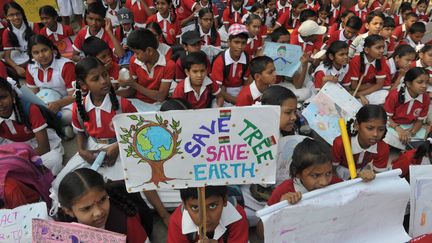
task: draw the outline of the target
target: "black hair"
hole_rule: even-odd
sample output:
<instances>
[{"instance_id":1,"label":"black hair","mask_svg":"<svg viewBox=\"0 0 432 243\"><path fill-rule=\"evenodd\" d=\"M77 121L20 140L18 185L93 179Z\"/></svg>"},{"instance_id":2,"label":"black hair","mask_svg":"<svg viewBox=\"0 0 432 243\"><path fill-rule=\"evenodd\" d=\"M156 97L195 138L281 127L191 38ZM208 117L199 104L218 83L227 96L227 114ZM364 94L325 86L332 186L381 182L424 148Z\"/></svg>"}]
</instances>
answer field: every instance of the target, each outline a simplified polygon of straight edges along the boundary
<instances>
[{"instance_id":1,"label":"black hair","mask_svg":"<svg viewBox=\"0 0 432 243\"><path fill-rule=\"evenodd\" d=\"M224 199L228 198L227 197L227 187L225 186L206 186L205 189L205 197L208 198L212 196L222 197ZM198 199L198 192L197 188L196 188L190 187L192 188L180 189L180 196L183 202L185 202L189 199Z\"/></svg>"},{"instance_id":2,"label":"black hair","mask_svg":"<svg viewBox=\"0 0 432 243\"><path fill-rule=\"evenodd\" d=\"M182 63L183 69L188 70L195 64L200 64L205 65L206 69L207 67L207 56L204 52L200 51L196 52L194 52L190 53L182 59Z\"/></svg>"},{"instance_id":3,"label":"black hair","mask_svg":"<svg viewBox=\"0 0 432 243\"><path fill-rule=\"evenodd\" d=\"M348 120L346 125L347 127L348 134L351 138L352 137L356 136L358 133L358 131L354 129L354 123L360 124L364 122L367 122L374 119L379 119L384 121L384 123L387 123L387 114L383 107L379 105L373 105L369 104L360 108L355 117L355 119L352 119Z\"/></svg>"},{"instance_id":4,"label":"black hair","mask_svg":"<svg viewBox=\"0 0 432 243\"><path fill-rule=\"evenodd\" d=\"M276 105L280 106L284 103L283 102L289 99L297 99L296 95L289 89L278 85L274 85L269 87L263 92L262 99L262 104L265 105Z\"/></svg>"},{"instance_id":5,"label":"black hair","mask_svg":"<svg viewBox=\"0 0 432 243\"><path fill-rule=\"evenodd\" d=\"M395 24L394 18L392 17L385 17L383 24L383 28L395 28L396 25Z\"/></svg>"},{"instance_id":6,"label":"black hair","mask_svg":"<svg viewBox=\"0 0 432 243\"><path fill-rule=\"evenodd\" d=\"M266 67L269 63L273 63L273 59L267 56L260 56L253 58L250 62L250 72L253 79L255 74L261 74L264 70L265 72Z\"/></svg>"},{"instance_id":7,"label":"black hair","mask_svg":"<svg viewBox=\"0 0 432 243\"><path fill-rule=\"evenodd\" d=\"M152 48L156 50L158 47L158 42L155 36L150 30L146 29L137 29L139 30L135 30L130 33L127 40L127 44L130 48L137 49L145 51L148 48Z\"/></svg>"},{"instance_id":8,"label":"black hair","mask_svg":"<svg viewBox=\"0 0 432 243\"><path fill-rule=\"evenodd\" d=\"M146 28L144 29L151 30L149 31L153 30L157 33L156 34L162 38L162 42L166 44L167 44L167 42L162 29L157 22L151 22L147 24L146 23ZM158 40L156 35L152 32L153 35L155 35L157 43L158 47L159 45L159 41L161 40Z\"/></svg>"},{"instance_id":9,"label":"black hair","mask_svg":"<svg viewBox=\"0 0 432 243\"><path fill-rule=\"evenodd\" d=\"M409 28L408 33L410 34L421 33L425 33L426 31L426 27L424 23L420 21L419 21L415 23Z\"/></svg>"},{"instance_id":10,"label":"black hair","mask_svg":"<svg viewBox=\"0 0 432 243\"><path fill-rule=\"evenodd\" d=\"M1 77L0 78L0 90L5 90L13 97L15 101L12 105L13 111L17 119L17 123L25 125L28 129L32 130L31 126L30 121L28 121L26 116L25 116L23 107L20 99L10 83L5 79ZM19 87L19 82L15 81L17 86Z\"/></svg>"},{"instance_id":11,"label":"black hair","mask_svg":"<svg viewBox=\"0 0 432 243\"><path fill-rule=\"evenodd\" d=\"M425 75L429 76L428 72L425 68L421 67L413 67L407 71L404 77L404 82L398 92L398 102L399 104L403 104L405 100L405 94L407 86L407 83L411 83L417 78L421 75Z\"/></svg>"},{"instance_id":12,"label":"black hair","mask_svg":"<svg viewBox=\"0 0 432 243\"><path fill-rule=\"evenodd\" d=\"M309 19L314 18L318 18L318 15L314 10L310 9L306 9L302 10L299 17L299 21L302 22L303 22Z\"/></svg>"},{"instance_id":13,"label":"black hair","mask_svg":"<svg viewBox=\"0 0 432 243\"><path fill-rule=\"evenodd\" d=\"M322 142L309 138L305 138L302 142L298 143L294 149L292 157L292 161L290 165L289 172L291 178L294 178L305 170L311 166L316 165L320 165L328 163L332 164L332 157L330 147Z\"/></svg>"},{"instance_id":14,"label":"black hair","mask_svg":"<svg viewBox=\"0 0 432 243\"><path fill-rule=\"evenodd\" d=\"M324 66L329 67L330 67L333 65L333 61L330 59L330 55L333 55L331 56L335 57L336 53L341 50L344 49L348 49L348 47L349 47L347 43L343 41L334 41L329 47L326 52L326 57L324 61L323 62Z\"/></svg>"},{"instance_id":15,"label":"black hair","mask_svg":"<svg viewBox=\"0 0 432 243\"><path fill-rule=\"evenodd\" d=\"M400 14L405 12L408 11L412 11L412 7L411 2L402 2L399 8L398 12L399 16Z\"/></svg>"},{"instance_id":16,"label":"black hair","mask_svg":"<svg viewBox=\"0 0 432 243\"><path fill-rule=\"evenodd\" d=\"M103 18L105 18L106 13L106 9L102 3L103 2L96 1L98 2L94 2L88 5L86 12L86 14L92 13L101 16Z\"/></svg>"},{"instance_id":17,"label":"black hair","mask_svg":"<svg viewBox=\"0 0 432 243\"><path fill-rule=\"evenodd\" d=\"M384 41L384 39L382 36L378 35L370 35L365 39L364 44L364 49L367 48L369 48L376 44L379 41ZM364 61L366 57L365 56L366 54L364 50L360 53L360 60L361 58L360 65L360 73L364 73L365 71L365 65ZM375 65L376 70L379 71L381 70L382 66L381 67L381 62L380 60L376 60Z\"/></svg>"},{"instance_id":18,"label":"black hair","mask_svg":"<svg viewBox=\"0 0 432 243\"><path fill-rule=\"evenodd\" d=\"M382 12L378 10L374 10L367 14L366 19L366 23L371 23L374 18L377 17L381 18L384 22L385 16Z\"/></svg>"},{"instance_id":19,"label":"black hair","mask_svg":"<svg viewBox=\"0 0 432 243\"><path fill-rule=\"evenodd\" d=\"M354 11L348 9L346 10L341 14L339 12L340 17L339 15L336 21L337 21L339 25L339 27L342 22L342 19L344 19L350 14L354 14L352 15L356 16Z\"/></svg>"},{"instance_id":20,"label":"black hair","mask_svg":"<svg viewBox=\"0 0 432 243\"><path fill-rule=\"evenodd\" d=\"M328 13L329 15L331 12L331 5L329 4L322 4L318 10L318 13L322 11L324 11Z\"/></svg>"},{"instance_id":21,"label":"black hair","mask_svg":"<svg viewBox=\"0 0 432 243\"><path fill-rule=\"evenodd\" d=\"M299 5L303 3L304 4L305 4L305 0L293 0L291 4L291 10L290 15L288 21L288 25L294 27L296 26L292 26L293 21L293 17L294 9L296 9Z\"/></svg>"},{"instance_id":22,"label":"black hair","mask_svg":"<svg viewBox=\"0 0 432 243\"><path fill-rule=\"evenodd\" d=\"M85 109L83 102L82 92L80 88L79 82L85 83L85 79L91 70L103 65L96 57L88 56L78 62L75 67L76 79L76 87L75 100L79 114L83 122L89 121L89 117ZM114 110L119 110L119 102L116 95L113 87L111 85L111 89L109 94L112 105Z\"/></svg>"},{"instance_id":23,"label":"black hair","mask_svg":"<svg viewBox=\"0 0 432 243\"><path fill-rule=\"evenodd\" d=\"M30 26L26 16L25 13L24 9L17 3L12 1L13 2L6 3L3 7L3 11L5 15L7 15L8 10L12 8L18 10L22 16L23 22L24 26L25 25L26 29L24 33L24 39L29 42L30 37L35 34ZM10 42L13 47L20 47L20 45L18 39L16 35L13 31L13 26L9 20L7 19L8 26L6 27L9 29L8 36Z\"/></svg>"},{"instance_id":24,"label":"black hair","mask_svg":"<svg viewBox=\"0 0 432 243\"><path fill-rule=\"evenodd\" d=\"M415 159L420 159L424 157L424 156L428 156L430 162L432 163L431 161L432 145L431 141L427 140L429 139L432 139L432 133L431 131L428 135L426 140L418 147L417 148L415 153L413 157Z\"/></svg>"},{"instance_id":25,"label":"black hair","mask_svg":"<svg viewBox=\"0 0 432 243\"><path fill-rule=\"evenodd\" d=\"M56 45L52 44L54 43L46 37L42 35L34 35L29 39L28 44L28 50L27 50L29 58L29 63L34 63L32 53L32 49L34 45L41 44L47 46L51 49L56 52L55 58L58 59L62 56L61 55Z\"/></svg>"},{"instance_id":26,"label":"black hair","mask_svg":"<svg viewBox=\"0 0 432 243\"><path fill-rule=\"evenodd\" d=\"M411 54L414 54L415 57L416 53L416 50L414 48L407 44L400 44L395 48L394 52L391 56L390 58L395 58L396 56L401 57Z\"/></svg>"},{"instance_id":27,"label":"black hair","mask_svg":"<svg viewBox=\"0 0 432 243\"><path fill-rule=\"evenodd\" d=\"M279 27L275 29L274 30L271 34L270 37L271 37L271 41L273 42L277 42L279 40L280 36L286 35L290 35L289 31L284 27L280 26L282 27Z\"/></svg>"},{"instance_id":28,"label":"black hair","mask_svg":"<svg viewBox=\"0 0 432 243\"><path fill-rule=\"evenodd\" d=\"M427 44L425 45L420 49L419 53L425 53L431 50L432 49L432 45L431 44Z\"/></svg>"},{"instance_id":29,"label":"black hair","mask_svg":"<svg viewBox=\"0 0 432 243\"><path fill-rule=\"evenodd\" d=\"M160 108L160 111L179 110L185 110L192 109L192 107L188 101L180 98L169 98L163 102Z\"/></svg>"},{"instance_id":30,"label":"black hair","mask_svg":"<svg viewBox=\"0 0 432 243\"><path fill-rule=\"evenodd\" d=\"M49 5L46 5L39 8L39 16L44 15L46 15L55 19L58 23L60 19L58 14L54 7L53 7Z\"/></svg>"},{"instance_id":31,"label":"black hair","mask_svg":"<svg viewBox=\"0 0 432 243\"><path fill-rule=\"evenodd\" d=\"M272 18L271 25L274 26L278 15L278 11L277 8L273 9L271 13L269 8L268 10L269 10L266 14L265 12L266 21L268 17L271 17ZM263 3L267 8L268 2L269 4L271 0L264 0ZM266 22L265 20L264 22Z\"/></svg>"},{"instance_id":32,"label":"black hair","mask_svg":"<svg viewBox=\"0 0 432 243\"><path fill-rule=\"evenodd\" d=\"M217 33L218 33L214 24L213 23L210 29L210 43L211 45L215 45L217 40ZM210 8L202 8L198 13L198 17L201 18L206 14L209 13L211 13L213 17L211 18L214 18L214 14ZM199 29L199 26L198 19L196 19L195 24L195 28L198 32Z\"/></svg>"},{"instance_id":33,"label":"black hair","mask_svg":"<svg viewBox=\"0 0 432 243\"><path fill-rule=\"evenodd\" d=\"M411 12L407 13L405 21L406 19L407 21L410 17L417 18L418 20L418 15L414 12Z\"/></svg>"},{"instance_id":34,"label":"black hair","mask_svg":"<svg viewBox=\"0 0 432 243\"><path fill-rule=\"evenodd\" d=\"M424 4L428 5L429 4L429 0L419 0L416 5L418 6L420 4Z\"/></svg>"},{"instance_id":35,"label":"black hair","mask_svg":"<svg viewBox=\"0 0 432 243\"><path fill-rule=\"evenodd\" d=\"M234 0L230 0L232 1L229 1L229 17L230 19L234 17L234 13L232 12L233 4ZM240 7L239 11L240 13L240 19L242 19L243 15L243 9L244 11L243 5L243 3Z\"/></svg>"},{"instance_id":36,"label":"black hair","mask_svg":"<svg viewBox=\"0 0 432 243\"><path fill-rule=\"evenodd\" d=\"M351 16L347 21L345 25L345 27L349 27L355 30L360 30L362 27L363 23L360 17L356 16Z\"/></svg>"},{"instance_id":37,"label":"black hair","mask_svg":"<svg viewBox=\"0 0 432 243\"><path fill-rule=\"evenodd\" d=\"M111 51L111 50L107 43L101 39L93 36L91 36L84 40L83 45L83 51L86 56L94 56L94 57L101 53L102 51L107 50L107 49Z\"/></svg>"},{"instance_id":38,"label":"black hair","mask_svg":"<svg viewBox=\"0 0 432 243\"><path fill-rule=\"evenodd\" d=\"M58 198L61 206L68 209L71 209L75 202L84 195L91 189L105 190L105 183L103 177L97 172L91 169L87 168L81 168L67 174L62 180L59 185L58 192Z\"/></svg>"},{"instance_id":39,"label":"black hair","mask_svg":"<svg viewBox=\"0 0 432 243\"><path fill-rule=\"evenodd\" d=\"M246 25L247 25L251 24L253 20L259 20L261 23L261 25L263 21L260 16L250 13L252 14L249 14L244 23Z\"/></svg>"}]
</instances>

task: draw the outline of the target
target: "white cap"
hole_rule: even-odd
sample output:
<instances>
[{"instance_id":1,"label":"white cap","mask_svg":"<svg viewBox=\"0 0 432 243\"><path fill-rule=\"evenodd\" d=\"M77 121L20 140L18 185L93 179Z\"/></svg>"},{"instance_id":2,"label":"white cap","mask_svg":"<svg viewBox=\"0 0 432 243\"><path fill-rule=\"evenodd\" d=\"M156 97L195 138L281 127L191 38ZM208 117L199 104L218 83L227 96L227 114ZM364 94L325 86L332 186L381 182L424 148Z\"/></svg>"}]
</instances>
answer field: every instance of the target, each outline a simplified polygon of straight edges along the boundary
<instances>
[{"instance_id":1,"label":"white cap","mask_svg":"<svg viewBox=\"0 0 432 243\"><path fill-rule=\"evenodd\" d=\"M327 28L323 26L319 26L315 21L311 20L306 20L306 21L302 23L298 30L298 31L300 35L305 37L313 35L321 35L325 33L327 29Z\"/></svg>"}]
</instances>

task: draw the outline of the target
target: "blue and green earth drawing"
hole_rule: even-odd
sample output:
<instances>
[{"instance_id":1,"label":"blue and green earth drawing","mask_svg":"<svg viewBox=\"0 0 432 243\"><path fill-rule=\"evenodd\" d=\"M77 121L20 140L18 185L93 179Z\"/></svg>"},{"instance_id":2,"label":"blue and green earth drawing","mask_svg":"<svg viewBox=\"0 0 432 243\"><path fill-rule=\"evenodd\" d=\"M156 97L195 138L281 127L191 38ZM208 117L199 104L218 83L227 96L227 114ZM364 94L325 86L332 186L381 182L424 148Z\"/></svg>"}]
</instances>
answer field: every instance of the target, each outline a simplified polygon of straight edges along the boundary
<instances>
[{"instance_id":1,"label":"blue and green earth drawing","mask_svg":"<svg viewBox=\"0 0 432 243\"><path fill-rule=\"evenodd\" d=\"M168 159L172 155L174 148L174 142L173 137L171 133L165 129L159 126L149 126L141 130L140 130L136 136L136 147L140 156L150 161L161 161Z\"/></svg>"}]
</instances>

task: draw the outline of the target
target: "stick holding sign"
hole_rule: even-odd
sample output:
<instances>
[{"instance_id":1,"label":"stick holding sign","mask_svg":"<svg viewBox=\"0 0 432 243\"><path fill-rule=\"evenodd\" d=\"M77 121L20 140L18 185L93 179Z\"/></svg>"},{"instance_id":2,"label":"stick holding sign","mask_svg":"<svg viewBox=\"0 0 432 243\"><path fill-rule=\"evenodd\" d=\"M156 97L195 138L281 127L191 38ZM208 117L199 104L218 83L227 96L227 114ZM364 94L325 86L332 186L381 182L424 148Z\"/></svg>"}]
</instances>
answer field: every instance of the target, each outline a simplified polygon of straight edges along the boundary
<instances>
[{"instance_id":1,"label":"stick holding sign","mask_svg":"<svg viewBox=\"0 0 432 243\"><path fill-rule=\"evenodd\" d=\"M342 116L341 112L341 108L337 105L336 104L336 108L339 115L338 123L340 128L342 140L346 158L347 158L347 162L350 175L351 179L355 179L357 177L357 173L355 165L351 146L350 141L347 130L344 118Z\"/></svg>"},{"instance_id":2,"label":"stick holding sign","mask_svg":"<svg viewBox=\"0 0 432 243\"><path fill-rule=\"evenodd\" d=\"M205 191L205 187L201 187L197 188L198 192L199 210L200 222L199 229L200 227L199 236L200 240L205 239L207 239L207 225L206 207L206 202Z\"/></svg>"}]
</instances>

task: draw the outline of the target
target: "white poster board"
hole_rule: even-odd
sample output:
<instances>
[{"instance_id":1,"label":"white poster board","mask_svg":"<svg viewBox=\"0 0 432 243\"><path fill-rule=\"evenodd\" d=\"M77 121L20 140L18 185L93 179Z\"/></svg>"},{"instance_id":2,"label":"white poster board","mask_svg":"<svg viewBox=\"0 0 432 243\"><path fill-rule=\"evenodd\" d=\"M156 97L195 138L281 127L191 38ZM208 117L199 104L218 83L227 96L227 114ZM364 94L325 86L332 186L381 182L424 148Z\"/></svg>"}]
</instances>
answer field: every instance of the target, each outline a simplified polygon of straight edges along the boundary
<instances>
[{"instance_id":1,"label":"white poster board","mask_svg":"<svg viewBox=\"0 0 432 243\"><path fill-rule=\"evenodd\" d=\"M303 110L302 114L308 122L310 127L324 139L327 143L332 144L335 138L340 135L340 130L338 120L340 116L346 119L354 117L359 109L362 107L361 103L347 92L340 84L335 84L328 81L315 97L313 97L309 105Z\"/></svg>"},{"instance_id":2,"label":"white poster board","mask_svg":"<svg viewBox=\"0 0 432 243\"><path fill-rule=\"evenodd\" d=\"M399 178L400 170L387 171L377 175L376 179L368 183L361 182L360 178L332 185L325 188L306 193L298 204L290 205L285 201L271 206L257 212L264 224L265 242L311 242L336 243L359 242L376 243L389 242L396 243L407 242L410 238L406 233L402 225L406 206L409 198L409 186L405 179Z\"/></svg>"},{"instance_id":3,"label":"white poster board","mask_svg":"<svg viewBox=\"0 0 432 243\"><path fill-rule=\"evenodd\" d=\"M410 198L410 227L409 225L410 232L409 232L412 237L416 237L423 234L432 233L432 165L411 165L410 168L410 185L411 189Z\"/></svg>"},{"instance_id":4,"label":"white poster board","mask_svg":"<svg viewBox=\"0 0 432 243\"><path fill-rule=\"evenodd\" d=\"M279 138L279 126L280 106L255 106L253 107L240 107L179 111L153 112L117 115L113 121L119 145L121 159L123 164L126 186L129 192L135 192L160 188L174 188L197 187L208 185L217 185L263 183L274 183L276 170L277 142Z\"/></svg>"},{"instance_id":5,"label":"white poster board","mask_svg":"<svg viewBox=\"0 0 432 243\"><path fill-rule=\"evenodd\" d=\"M297 135L290 135L288 136L282 137L279 139L278 150L277 162L276 175L276 183L277 185L281 183L285 180L290 178L289 174L289 170L292 159L292 157L294 149L298 143L302 142L306 137L307 136Z\"/></svg>"},{"instance_id":6,"label":"white poster board","mask_svg":"<svg viewBox=\"0 0 432 243\"><path fill-rule=\"evenodd\" d=\"M47 207L45 202L40 202L38 203L25 205L12 209L0 209L0 243L31 242L32 240L32 218L48 219Z\"/></svg>"}]
</instances>

